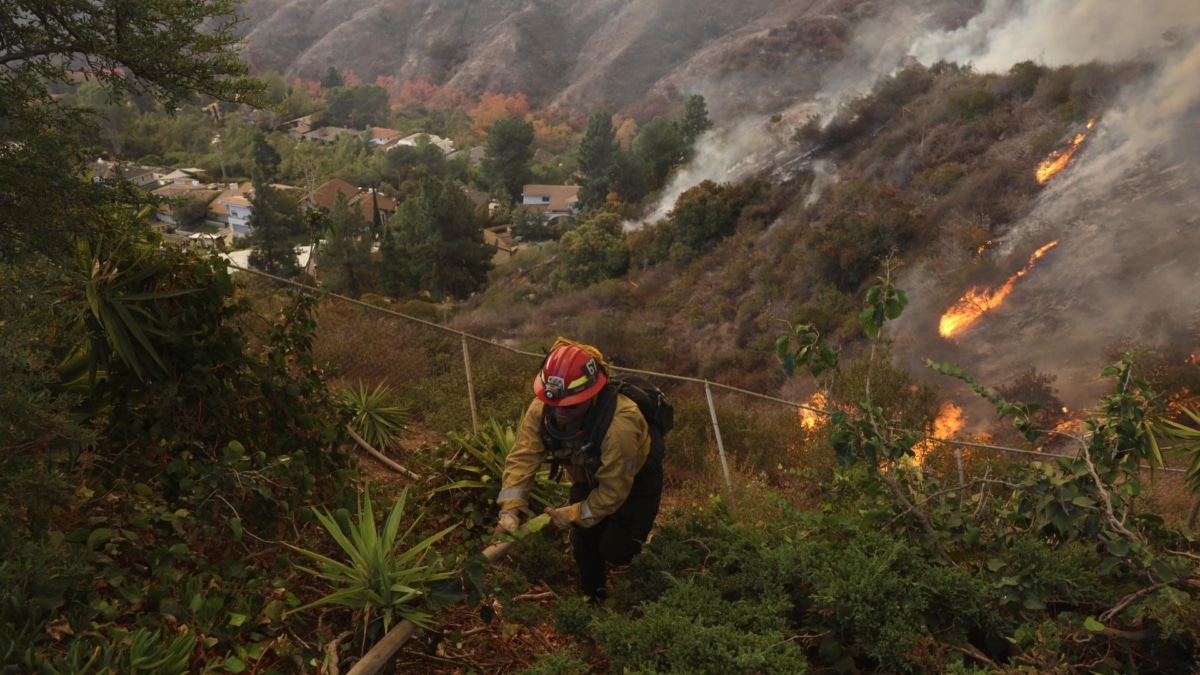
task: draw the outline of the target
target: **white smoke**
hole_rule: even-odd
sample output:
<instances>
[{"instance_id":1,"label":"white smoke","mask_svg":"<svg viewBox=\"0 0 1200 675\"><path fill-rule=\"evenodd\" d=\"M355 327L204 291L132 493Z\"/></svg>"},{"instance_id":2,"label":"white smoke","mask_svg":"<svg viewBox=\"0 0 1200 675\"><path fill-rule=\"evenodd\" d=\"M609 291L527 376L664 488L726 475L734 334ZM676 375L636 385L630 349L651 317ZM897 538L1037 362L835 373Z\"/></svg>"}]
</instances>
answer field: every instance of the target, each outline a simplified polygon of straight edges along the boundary
<instances>
[{"instance_id":1,"label":"white smoke","mask_svg":"<svg viewBox=\"0 0 1200 675\"><path fill-rule=\"evenodd\" d=\"M1145 2L1122 2L1118 0L989 0L982 11L959 30L922 35L914 43L910 54L926 64L942 60L964 63L971 62L982 71L1003 71L1019 61L1030 60L1050 66L1077 64L1093 61L1114 62L1138 58L1145 49L1161 44L1163 34L1173 30L1194 30L1200 23L1200 4L1193 0L1152 0Z\"/></svg>"},{"instance_id":2,"label":"white smoke","mask_svg":"<svg viewBox=\"0 0 1200 675\"><path fill-rule=\"evenodd\" d=\"M924 356L961 363L980 380L995 386L1028 366L1056 375L1061 398L1072 408L1093 403L1107 384L1098 379L1106 347L1126 340L1155 344L1163 315L1194 335L1200 322L1200 278L1194 263L1200 259L1200 240L1192 236L1200 218L1200 4L1193 0L1165 0L1149 3L990 0L982 13L960 30L926 35L914 42L913 55L928 63L941 59L973 62L980 70L1003 71L1026 59L1054 66L1132 60L1147 64L1153 70L1107 109L1074 161L1042 192L1032 214L1011 228L997 251L997 267L1017 269L1031 248L1059 238L1062 242L1019 282L1003 307L986 316L957 343L942 343L934 336L940 307L927 306L902 318L903 350L913 359ZM936 295L938 290L913 277L911 286Z\"/></svg>"}]
</instances>

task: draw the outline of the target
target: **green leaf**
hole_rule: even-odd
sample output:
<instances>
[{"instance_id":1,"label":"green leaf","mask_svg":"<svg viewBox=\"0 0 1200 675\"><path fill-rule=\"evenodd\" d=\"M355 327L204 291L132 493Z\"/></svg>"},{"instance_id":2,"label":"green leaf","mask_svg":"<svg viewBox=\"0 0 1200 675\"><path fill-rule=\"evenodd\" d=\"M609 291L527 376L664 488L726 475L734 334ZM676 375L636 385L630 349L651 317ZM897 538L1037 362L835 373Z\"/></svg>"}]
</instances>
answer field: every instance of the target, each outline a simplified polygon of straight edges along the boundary
<instances>
[{"instance_id":1,"label":"green leaf","mask_svg":"<svg viewBox=\"0 0 1200 675\"><path fill-rule=\"evenodd\" d=\"M1101 632L1107 627L1093 617L1090 616L1085 619L1084 624L1085 629L1091 632Z\"/></svg>"},{"instance_id":2,"label":"green leaf","mask_svg":"<svg viewBox=\"0 0 1200 675\"><path fill-rule=\"evenodd\" d=\"M228 625L232 627L239 627L243 625L248 617L246 615L238 613L229 612Z\"/></svg>"},{"instance_id":3,"label":"green leaf","mask_svg":"<svg viewBox=\"0 0 1200 675\"><path fill-rule=\"evenodd\" d=\"M90 533L86 542L86 547L89 551L93 550L109 541L113 538L114 534L112 530L108 528L98 528Z\"/></svg>"},{"instance_id":4,"label":"green leaf","mask_svg":"<svg viewBox=\"0 0 1200 675\"><path fill-rule=\"evenodd\" d=\"M230 526L235 540L241 543L243 532L241 518L233 517L230 521Z\"/></svg>"},{"instance_id":5,"label":"green leaf","mask_svg":"<svg viewBox=\"0 0 1200 675\"><path fill-rule=\"evenodd\" d=\"M236 673L244 672L248 667L246 663L236 656L230 655L225 658L224 662L224 666L229 672Z\"/></svg>"}]
</instances>

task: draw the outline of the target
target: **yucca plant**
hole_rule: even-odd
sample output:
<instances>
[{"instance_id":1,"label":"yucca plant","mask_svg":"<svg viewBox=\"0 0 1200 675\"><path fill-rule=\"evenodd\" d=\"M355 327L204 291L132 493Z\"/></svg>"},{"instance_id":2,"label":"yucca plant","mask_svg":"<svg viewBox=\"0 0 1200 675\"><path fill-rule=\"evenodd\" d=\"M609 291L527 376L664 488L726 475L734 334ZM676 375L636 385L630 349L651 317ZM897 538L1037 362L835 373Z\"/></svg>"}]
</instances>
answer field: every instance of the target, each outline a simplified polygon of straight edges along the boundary
<instances>
[{"instance_id":1,"label":"yucca plant","mask_svg":"<svg viewBox=\"0 0 1200 675\"><path fill-rule=\"evenodd\" d=\"M368 489L360 499L355 520L344 531L335 516L323 510L314 509L315 516L341 548L348 561L342 562L312 551L289 545L294 550L318 564L316 569L300 567L303 571L326 580L339 590L291 611L297 612L324 605L339 605L358 610L363 623L364 638L373 620L381 619L384 632L400 620L407 620L427 629L432 615L419 604L434 583L451 577L455 572L441 569L441 560L431 546L458 526L451 526L405 549L404 543L420 521L419 516L401 533L400 526L408 493L406 488L393 506L381 530L377 528L375 516Z\"/></svg>"},{"instance_id":2,"label":"yucca plant","mask_svg":"<svg viewBox=\"0 0 1200 675\"><path fill-rule=\"evenodd\" d=\"M360 381L357 389L347 388L341 391L339 397L342 404L352 412L351 426L363 439L377 449L382 450L394 443L409 423L409 414L405 408L395 403L393 388L385 384L379 384L372 391L368 391L366 384Z\"/></svg>"},{"instance_id":3,"label":"yucca plant","mask_svg":"<svg viewBox=\"0 0 1200 675\"><path fill-rule=\"evenodd\" d=\"M451 432L447 436L455 451L445 468L454 475L466 474L466 476L437 488L435 492L462 490L480 491L484 501L494 501L499 492L507 455L515 444L516 434L512 427L503 426L493 419L487 422L478 435L464 436ZM563 484L550 478L546 470L539 472L530 497L530 506L539 514L544 506L559 506L564 499Z\"/></svg>"}]
</instances>

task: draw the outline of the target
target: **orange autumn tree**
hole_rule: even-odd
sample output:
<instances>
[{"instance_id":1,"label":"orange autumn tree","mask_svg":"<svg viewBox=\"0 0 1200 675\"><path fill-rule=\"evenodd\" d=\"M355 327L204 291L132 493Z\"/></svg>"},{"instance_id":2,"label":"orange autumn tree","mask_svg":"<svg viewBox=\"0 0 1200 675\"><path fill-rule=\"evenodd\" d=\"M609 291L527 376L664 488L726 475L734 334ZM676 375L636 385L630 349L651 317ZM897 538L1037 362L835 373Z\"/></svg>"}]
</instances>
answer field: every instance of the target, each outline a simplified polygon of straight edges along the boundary
<instances>
[{"instance_id":1,"label":"orange autumn tree","mask_svg":"<svg viewBox=\"0 0 1200 675\"><path fill-rule=\"evenodd\" d=\"M525 119L531 111L526 97L522 92L511 96L500 93L485 93L480 96L478 104L468 112L473 122L475 130L486 137L487 131L496 121L507 118Z\"/></svg>"}]
</instances>

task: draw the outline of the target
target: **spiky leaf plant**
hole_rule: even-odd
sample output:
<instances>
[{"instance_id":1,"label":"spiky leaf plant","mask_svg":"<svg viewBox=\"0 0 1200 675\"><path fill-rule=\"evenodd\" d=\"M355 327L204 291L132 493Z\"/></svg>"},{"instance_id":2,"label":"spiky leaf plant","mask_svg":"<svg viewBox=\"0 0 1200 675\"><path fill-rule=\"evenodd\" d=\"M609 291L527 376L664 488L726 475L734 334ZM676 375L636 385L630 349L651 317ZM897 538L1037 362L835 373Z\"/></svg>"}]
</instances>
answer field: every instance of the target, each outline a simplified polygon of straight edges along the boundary
<instances>
[{"instance_id":1,"label":"spiky leaf plant","mask_svg":"<svg viewBox=\"0 0 1200 675\"><path fill-rule=\"evenodd\" d=\"M396 403L393 389L385 384L379 384L372 391L368 391L366 384L360 381L357 389L347 388L341 391L339 397L342 404L352 412L351 426L360 436L374 447L381 450L393 444L407 427L409 420L408 410Z\"/></svg>"},{"instance_id":2,"label":"spiky leaf plant","mask_svg":"<svg viewBox=\"0 0 1200 675\"><path fill-rule=\"evenodd\" d=\"M507 456L515 443L516 435L514 428L503 426L492 418L477 435L465 436L451 432L447 437L455 451L446 464L447 473L461 478L437 488L435 492L458 490L478 491L485 501L494 501L499 492ZM543 470L538 473L530 498L530 507L539 514L545 506L560 506L564 497L562 483L551 479L547 471Z\"/></svg>"},{"instance_id":3,"label":"spiky leaf plant","mask_svg":"<svg viewBox=\"0 0 1200 675\"><path fill-rule=\"evenodd\" d=\"M319 606L333 604L358 610L364 633L376 618L381 618L384 632L400 620L407 620L427 628L432 615L419 604L434 583L451 577L453 572L442 569L440 558L431 546L458 526L450 526L409 547L404 544L420 521L419 515L402 533L400 528L408 493L406 488L393 506L382 529L378 529L369 491L365 490L359 502L355 519L343 530L335 516L322 509L313 510L317 518L345 554L345 562L294 546L289 546L317 564L317 569L299 567L305 572L323 578L338 590L292 611L297 612Z\"/></svg>"}]
</instances>

